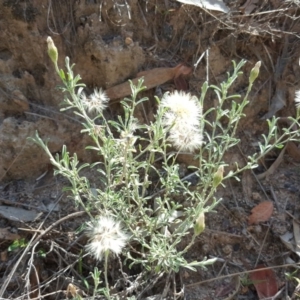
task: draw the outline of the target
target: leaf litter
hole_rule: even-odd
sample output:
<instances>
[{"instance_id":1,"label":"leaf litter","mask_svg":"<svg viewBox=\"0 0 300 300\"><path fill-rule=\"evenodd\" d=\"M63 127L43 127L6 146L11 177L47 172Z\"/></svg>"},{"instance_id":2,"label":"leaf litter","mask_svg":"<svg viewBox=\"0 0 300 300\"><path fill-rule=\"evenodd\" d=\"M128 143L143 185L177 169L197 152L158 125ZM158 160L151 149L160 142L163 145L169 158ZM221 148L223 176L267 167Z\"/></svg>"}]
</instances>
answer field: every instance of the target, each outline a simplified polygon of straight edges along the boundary
<instances>
[{"instance_id":1,"label":"leaf litter","mask_svg":"<svg viewBox=\"0 0 300 300\"><path fill-rule=\"evenodd\" d=\"M261 222L264 222L269 220L273 213L274 206L272 202L270 201L266 201L262 202L256 206L251 210L251 214L248 219L248 224L250 225L257 224Z\"/></svg>"},{"instance_id":2,"label":"leaf litter","mask_svg":"<svg viewBox=\"0 0 300 300\"><path fill-rule=\"evenodd\" d=\"M267 268L263 265L259 265L253 270L257 270L255 272L251 272L249 277L254 285L258 295L259 299L263 299L267 298L272 297L278 292L278 287L275 274L273 270L269 268Z\"/></svg>"},{"instance_id":3,"label":"leaf litter","mask_svg":"<svg viewBox=\"0 0 300 300\"><path fill-rule=\"evenodd\" d=\"M229 214L225 214L222 216L226 218L220 218L220 214L225 212L221 210L219 210L218 218L213 218L212 216L208 223L208 227L211 228L216 231L217 230L223 231L221 235L216 235L217 237L215 240L214 236L205 236L205 232L201 237L201 240L197 245L197 254L202 256L203 254L204 253L210 253L214 255L219 255L217 256L221 257L226 255L222 252L224 248L224 245L235 245L240 243L233 239L225 239L226 235L233 232L236 233L240 234L239 230L239 226L240 224L235 223L230 219ZM240 242L241 246L237 245L240 247L249 247L248 252L250 255L254 255L258 252L254 251L257 249L257 245L253 241L254 245L251 249L251 243L247 239L245 243ZM239 259L239 255L240 253L244 254L245 252L242 251L238 252L235 249L227 259L229 263L230 262L234 260L234 261ZM276 181L276 175L278 175L279 174L273 173L273 176L270 176L269 180L273 180ZM226 205L230 204L230 201L228 200L232 195L226 197L225 200ZM248 189L247 194L251 202L251 189ZM272 245L272 243L270 243L271 246L276 248L276 250L278 249L274 241ZM289 198L288 203L288 205L293 205L291 200ZM208 244L209 250L209 251L204 252L205 247L207 247ZM240 207L243 208L244 203L239 203ZM281 188L280 186L276 186L277 190L276 191L280 190ZM213 267L216 268L220 265L220 262ZM277 173L282 173L284 168L277 171L281 171ZM292 207L292 210L297 209L297 205L296 203L296 207ZM223 224L222 222L218 223L218 219L222 219ZM206 271L206 277L211 272L207 271ZM274 38L274 44L273 44L275 47L276 37L274 37ZM229 269L228 265L224 265L221 267L225 267ZM259 243L260 239L255 236L255 237ZM274 253L268 253L268 255L274 255ZM193 276L196 276L200 274L197 274L193 273ZM244 238L241 234L239 239ZM249 3L253 2L254 4L254 1L246 1ZM196 2L200 3L200 1L193 1L194 3ZM273 110L270 115L274 114ZM285 166L285 169L288 170L287 166ZM264 184L268 185L268 182L264 183ZM253 186L253 190L257 187ZM222 30L222 28L220 28L220 33ZM219 241L220 239L222 242L221 244ZM276 251L275 252L275 254L279 254ZM208 299L214 299L212 298L205 298ZM214 1L210 1L211 4ZM239 264L243 266L245 264ZM202 271L198 273L204 273ZM62 232L63 236L64 232ZM199 248L200 246L200 250L199 252ZM290 206L289 209L291 209ZM203 238L204 241L202 241ZM238 37L238 32L237 35ZM239 41L238 39L237 42ZM250 261L250 256L249 259Z\"/></svg>"}]
</instances>

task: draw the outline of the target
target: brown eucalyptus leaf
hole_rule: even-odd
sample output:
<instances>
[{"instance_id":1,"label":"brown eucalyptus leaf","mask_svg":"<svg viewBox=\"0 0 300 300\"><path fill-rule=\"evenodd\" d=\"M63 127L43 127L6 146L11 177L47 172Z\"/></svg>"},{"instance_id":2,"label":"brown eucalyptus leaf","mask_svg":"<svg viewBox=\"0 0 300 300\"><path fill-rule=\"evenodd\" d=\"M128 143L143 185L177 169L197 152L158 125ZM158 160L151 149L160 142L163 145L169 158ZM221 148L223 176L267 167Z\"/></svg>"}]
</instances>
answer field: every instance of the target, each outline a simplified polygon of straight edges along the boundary
<instances>
[{"instance_id":1,"label":"brown eucalyptus leaf","mask_svg":"<svg viewBox=\"0 0 300 300\"><path fill-rule=\"evenodd\" d=\"M263 265L258 265L255 269L256 271L250 273L250 278L254 285L258 295L259 299L264 299L269 297L273 297L278 291L278 287L275 274L273 270L271 269L261 269L266 267Z\"/></svg>"},{"instance_id":2,"label":"brown eucalyptus leaf","mask_svg":"<svg viewBox=\"0 0 300 300\"><path fill-rule=\"evenodd\" d=\"M138 84L138 80L142 77L144 77L143 85L146 86L146 90L148 90L164 83L171 80L177 79L183 76L189 75L192 71L192 68L188 67L183 64L180 64L173 68L156 68L138 73L136 78L132 79L132 83L136 86ZM110 100L113 100L123 98L131 94L131 89L130 85L128 81L110 88L105 91ZM181 82L182 84L182 79Z\"/></svg>"},{"instance_id":3,"label":"brown eucalyptus leaf","mask_svg":"<svg viewBox=\"0 0 300 300\"><path fill-rule=\"evenodd\" d=\"M274 207L272 202L270 201L266 201L262 202L256 206L251 210L251 214L248 219L248 223L249 225L256 224L267 221L272 215Z\"/></svg>"},{"instance_id":4,"label":"brown eucalyptus leaf","mask_svg":"<svg viewBox=\"0 0 300 300\"><path fill-rule=\"evenodd\" d=\"M174 83L177 90L182 91L187 91L189 88L188 81L187 83L186 79L181 75L175 78L174 79Z\"/></svg>"}]
</instances>

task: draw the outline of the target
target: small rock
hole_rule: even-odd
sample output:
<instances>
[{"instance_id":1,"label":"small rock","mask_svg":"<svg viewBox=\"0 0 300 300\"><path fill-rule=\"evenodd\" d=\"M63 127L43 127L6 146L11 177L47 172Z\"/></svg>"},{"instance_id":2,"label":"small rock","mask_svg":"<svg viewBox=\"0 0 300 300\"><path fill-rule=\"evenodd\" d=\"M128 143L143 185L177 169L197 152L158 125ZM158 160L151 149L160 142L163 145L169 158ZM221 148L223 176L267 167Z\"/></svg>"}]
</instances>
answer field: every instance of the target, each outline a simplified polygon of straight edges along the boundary
<instances>
[{"instance_id":1,"label":"small rock","mask_svg":"<svg viewBox=\"0 0 300 300\"><path fill-rule=\"evenodd\" d=\"M186 175L187 171L187 169L186 164L182 163L179 165L179 170L178 174L179 172L179 177L182 178Z\"/></svg>"},{"instance_id":2,"label":"small rock","mask_svg":"<svg viewBox=\"0 0 300 300\"><path fill-rule=\"evenodd\" d=\"M52 191L50 195L51 200L52 199L56 199L57 195L56 191Z\"/></svg>"},{"instance_id":3,"label":"small rock","mask_svg":"<svg viewBox=\"0 0 300 300\"><path fill-rule=\"evenodd\" d=\"M233 250L232 245L228 245L230 244L227 245L222 248L223 253L226 255L231 255L231 254Z\"/></svg>"},{"instance_id":4,"label":"small rock","mask_svg":"<svg viewBox=\"0 0 300 300\"><path fill-rule=\"evenodd\" d=\"M252 199L256 201L260 201L261 199L261 197L259 193L255 192L253 192L252 195Z\"/></svg>"},{"instance_id":5,"label":"small rock","mask_svg":"<svg viewBox=\"0 0 300 300\"><path fill-rule=\"evenodd\" d=\"M210 250L210 248L208 244L204 244L202 247L202 250L204 254L207 254Z\"/></svg>"}]
</instances>

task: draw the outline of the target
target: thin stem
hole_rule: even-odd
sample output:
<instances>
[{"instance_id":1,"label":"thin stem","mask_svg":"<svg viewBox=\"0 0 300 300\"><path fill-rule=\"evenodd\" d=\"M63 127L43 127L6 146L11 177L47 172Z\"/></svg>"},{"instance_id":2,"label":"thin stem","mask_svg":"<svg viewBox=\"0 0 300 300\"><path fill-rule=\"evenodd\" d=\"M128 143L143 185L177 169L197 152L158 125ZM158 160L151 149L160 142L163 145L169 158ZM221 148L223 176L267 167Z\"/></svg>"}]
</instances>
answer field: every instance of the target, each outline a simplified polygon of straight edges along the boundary
<instances>
[{"instance_id":1,"label":"thin stem","mask_svg":"<svg viewBox=\"0 0 300 300\"><path fill-rule=\"evenodd\" d=\"M108 299L110 299L110 293L108 280L107 276L108 266L108 262L109 250L106 250L105 253L104 271L105 281L105 283L107 291Z\"/></svg>"},{"instance_id":2,"label":"thin stem","mask_svg":"<svg viewBox=\"0 0 300 300\"><path fill-rule=\"evenodd\" d=\"M184 250L181 251L182 254L186 253L194 243L195 240L197 236L196 234L193 234L192 238L190 242L184 249Z\"/></svg>"}]
</instances>

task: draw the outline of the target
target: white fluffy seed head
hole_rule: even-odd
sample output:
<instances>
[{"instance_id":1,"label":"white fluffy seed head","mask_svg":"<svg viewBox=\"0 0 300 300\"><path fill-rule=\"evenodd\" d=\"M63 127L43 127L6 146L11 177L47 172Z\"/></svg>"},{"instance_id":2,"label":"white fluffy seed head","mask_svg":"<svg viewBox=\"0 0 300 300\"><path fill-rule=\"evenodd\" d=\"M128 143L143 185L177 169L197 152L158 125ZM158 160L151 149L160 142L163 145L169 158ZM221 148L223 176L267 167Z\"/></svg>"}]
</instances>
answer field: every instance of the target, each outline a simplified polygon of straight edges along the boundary
<instances>
[{"instance_id":1,"label":"white fluffy seed head","mask_svg":"<svg viewBox=\"0 0 300 300\"><path fill-rule=\"evenodd\" d=\"M300 90L299 90L295 92L295 100L294 98L296 108L299 109L300 109Z\"/></svg>"},{"instance_id":2,"label":"white fluffy seed head","mask_svg":"<svg viewBox=\"0 0 300 300\"><path fill-rule=\"evenodd\" d=\"M201 147L203 138L202 131L200 126L202 115L202 108L198 102L198 98L182 91L174 91L173 93L169 93L164 95L161 102L162 107L166 108L166 111L163 116L163 124L167 130L169 135L168 138L172 145L178 150L186 150L192 152Z\"/></svg>"},{"instance_id":3,"label":"white fluffy seed head","mask_svg":"<svg viewBox=\"0 0 300 300\"><path fill-rule=\"evenodd\" d=\"M182 91L175 91L172 93L166 93L163 97L161 103L162 106L168 108L168 114L165 115L166 121L168 121L172 124L176 117L176 123L181 122L187 123L193 125L199 125L199 119L202 115L202 109L198 103L198 98Z\"/></svg>"},{"instance_id":4,"label":"white fluffy seed head","mask_svg":"<svg viewBox=\"0 0 300 300\"><path fill-rule=\"evenodd\" d=\"M116 255L120 254L125 245L129 238L127 234L123 230L119 222L116 221L110 217L102 216L95 221L88 223L87 235L90 239L88 244L85 247L88 252L98 260L101 260L107 251Z\"/></svg>"},{"instance_id":5,"label":"white fluffy seed head","mask_svg":"<svg viewBox=\"0 0 300 300\"><path fill-rule=\"evenodd\" d=\"M105 91L104 92L101 88L99 89L94 89L94 93L87 97L84 92L81 93L80 98L82 102L83 107L85 108L87 112L91 113L100 114L107 106L109 99Z\"/></svg>"}]
</instances>

